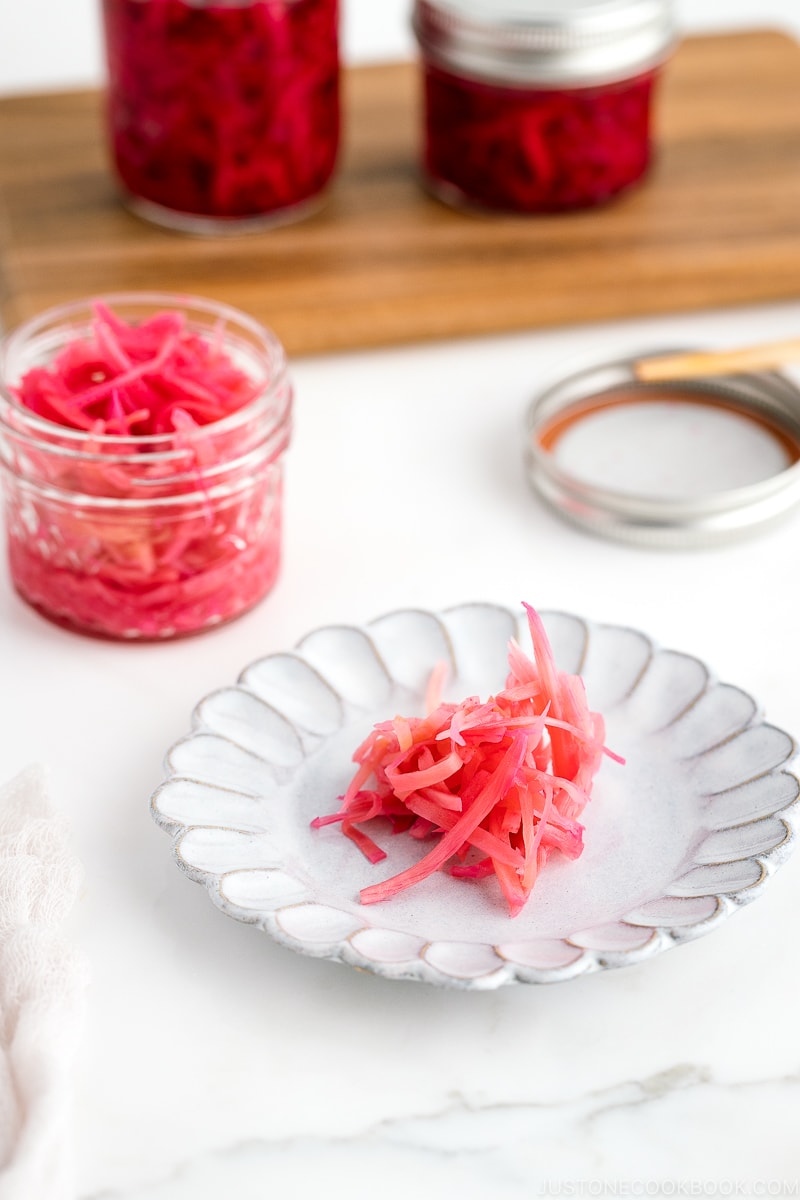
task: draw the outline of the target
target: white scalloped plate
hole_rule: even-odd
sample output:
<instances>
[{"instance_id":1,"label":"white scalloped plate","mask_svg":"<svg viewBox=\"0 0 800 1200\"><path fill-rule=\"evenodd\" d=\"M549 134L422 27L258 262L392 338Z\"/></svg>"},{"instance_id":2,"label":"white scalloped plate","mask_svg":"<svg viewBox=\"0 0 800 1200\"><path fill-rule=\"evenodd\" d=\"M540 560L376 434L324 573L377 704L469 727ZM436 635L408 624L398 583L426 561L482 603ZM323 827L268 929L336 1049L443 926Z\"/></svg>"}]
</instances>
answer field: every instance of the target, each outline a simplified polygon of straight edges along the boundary
<instances>
[{"instance_id":1,"label":"white scalloped plate","mask_svg":"<svg viewBox=\"0 0 800 1200\"><path fill-rule=\"evenodd\" d=\"M359 889L403 869L421 854L419 844L401 836L381 839L389 859L373 867L335 826L312 831L311 818L334 811L353 769L351 753L377 720L418 713L431 667L444 658L452 668L445 699L490 694L503 686L509 636L531 648L524 615L491 604L467 604L438 613L415 610L391 613L364 627L326 627L307 636L293 652L266 657L246 668L237 684L209 695L194 710L193 731L166 755L167 778L152 797L153 817L171 835L177 864L231 917L260 926L293 951L344 962L388 977L487 990L509 982L548 982L633 963L709 931L737 907L753 899L792 849L800 782L791 767L797 749L790 735L764 722L748 693L716 681L697 658L659 648L642 633L558 613L542 614L560 668L584 676L590 705L605 714L608 745L627 759L625 767L606 759L596 779L592 801L584 813L585 852L575 863L551 858L522 914L511 920L493 878L476 883L453 879L443 871L382 905L360 906Z\"/></svg>"}]
</instances>

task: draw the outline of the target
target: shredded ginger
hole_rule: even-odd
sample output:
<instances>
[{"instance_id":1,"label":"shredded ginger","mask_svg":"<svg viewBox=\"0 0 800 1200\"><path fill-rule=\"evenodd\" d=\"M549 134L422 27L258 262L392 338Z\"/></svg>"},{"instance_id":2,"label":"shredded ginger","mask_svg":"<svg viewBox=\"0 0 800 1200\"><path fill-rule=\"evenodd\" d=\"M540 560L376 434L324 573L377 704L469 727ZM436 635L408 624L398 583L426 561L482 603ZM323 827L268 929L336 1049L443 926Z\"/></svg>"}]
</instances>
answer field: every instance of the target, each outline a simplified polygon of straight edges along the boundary
<instances>
[{"instance_id":1,"label":"shredded ginger","mask_svg":"<svg viewBox=\"0 0 800 1200\"><path fill-rule=\"evenodd\" d=\"M18 402L46 420L96 436L144 436L182 434L194 427L214 423L251 402L259 390L257 384L234 365L219 337L216 343L191 330L183 312L167 310L158 312L138 324L128 323L99 301L94 304L94 318L87 336L75 338L62 348L47 366L31 368L14 391Z\"/></svg>"},{"instance_id":2,"label":"shredded ginger","mask_svg":"<svg viewBox=\"0 0 800 1200\"><path fill-rule=\"evenodd\" d=\"M429 68L426 78L428 144L425 163L434 180L459 190L469 202L485 208L523 212L560 211L600 204L641 178L650 161L650 112L655 76L652 71L622 82L584 88L548 89L498 86L454 77L436 68Z\"/></svg>"},{"instance_id":3,"label":"shredded ginger","mask_svg":"<svg viewBox=\"0 0 800 1200\"><path fill-rule=\"evenodd\" d=\"M509 672L504 690L484 702L472 696L457 704L439 702L445 671L441 664L434 672L428 688L428 714L423 717L399 718L377 724L352 757L358 765L337 813L314 819L312 828L337 824L373 864L385 860L386 854L361 827L378 818L388 818L393 832L422 840L436 838L435 846L411 868L360 891L363 905L388 900L446 866L455 878L478 881L494 874L513 918L522 910L549 855L556 850L571 860L579 857L583 848L583 827L578 820L590 797L592 782L604 754L623 762L603 746L605 731L602 715L589 711L581 678L557 670L541 619L533 608L525 604L535 655L532 661L513 638L509 645Z\"/></svg>"}]
</instances>

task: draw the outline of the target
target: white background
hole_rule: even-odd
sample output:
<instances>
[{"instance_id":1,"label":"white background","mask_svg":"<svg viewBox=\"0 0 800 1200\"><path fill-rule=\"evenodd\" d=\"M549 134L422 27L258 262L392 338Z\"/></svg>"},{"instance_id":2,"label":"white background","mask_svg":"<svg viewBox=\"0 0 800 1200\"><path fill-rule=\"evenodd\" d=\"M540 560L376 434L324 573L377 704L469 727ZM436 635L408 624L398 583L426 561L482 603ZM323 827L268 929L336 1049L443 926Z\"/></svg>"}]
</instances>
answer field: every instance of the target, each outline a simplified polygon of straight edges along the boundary
<instances>
[{"instance_id":1,"label":"white background","mask_svg":"<svg viewBox=\"0 0 800 1200\"><path fill-rule=\"evenodd\" d=\"M101 53L99 37L99 0L0 0L0 93L97 83L101 77ZM410 0L343 0L343 46L345 59L350 62L377 61L409 55L413 50L409 29ZM800 36L800 2L790 0L679 0L678 9L683 27L688 31L731 29L752 26L785 28Z\"/></svg>"}]
</instances>

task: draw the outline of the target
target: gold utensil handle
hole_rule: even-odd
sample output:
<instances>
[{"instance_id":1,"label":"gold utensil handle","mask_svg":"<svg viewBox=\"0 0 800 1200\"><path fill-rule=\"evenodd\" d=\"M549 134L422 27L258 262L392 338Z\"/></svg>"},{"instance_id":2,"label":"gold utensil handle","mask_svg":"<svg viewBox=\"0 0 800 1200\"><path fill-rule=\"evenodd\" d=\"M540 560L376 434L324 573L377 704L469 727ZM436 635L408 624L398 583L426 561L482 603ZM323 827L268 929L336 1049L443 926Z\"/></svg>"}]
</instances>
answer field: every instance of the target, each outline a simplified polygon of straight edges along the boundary
<instances>
[{"instance_id":1,"label":"gold utensil handle","mask_svg":"<svg viewBox=\"0 0 800 1200\"><path fill-rule=\"evenodd\" d=\"M661 356L640 360L634 367L635 377L644 382L662 382L774 369L800 361L800 337L733 350L683 353Z\"/></svg>"}]
</instances>

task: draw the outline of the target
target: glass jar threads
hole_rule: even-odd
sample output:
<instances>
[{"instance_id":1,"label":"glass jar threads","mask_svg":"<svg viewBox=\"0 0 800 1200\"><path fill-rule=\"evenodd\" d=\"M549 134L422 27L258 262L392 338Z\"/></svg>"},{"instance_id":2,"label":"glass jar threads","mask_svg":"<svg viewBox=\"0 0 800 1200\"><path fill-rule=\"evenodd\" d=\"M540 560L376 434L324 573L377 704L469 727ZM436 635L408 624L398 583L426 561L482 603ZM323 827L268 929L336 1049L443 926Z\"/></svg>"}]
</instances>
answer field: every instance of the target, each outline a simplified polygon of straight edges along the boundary
<instances>
[{"instance_id":1,"label":"glass jar threads","mask_svg":"<svg viewBox=\"0 0 800 1200\"><path fill-rule=\"evenodd\" d=\"M172 295L130 294L65 305L46 311L7 336L0 357L0 449L11 578L19 594L38 611L62 625L108 638L163 639L196 632L236 617L256 604L275 584L281 557L282 459L289 440L292 397L285 355L275 336L244 314L215 302Z\"/></svg>"},{"instance_id":2,"label":"glass jar threads","mask_svg":"<svg viewBox=\"0 0 800 1200\"><path fill-rule=\"evenodd\" d=\"M415 0L414 25L423 60L425 95L425 135L424 168L429 186L439 198L454 205L515 212L555 212L601 204L636 181L646 172L651 156L651 99L659 70L675 44L676 30L672 0Z\"/></svg>"},{"instance_id":3,"label":"glass jar threads","mask_svg":"<svg viewBox=\"0 0 800 1200\"><path fill-rule=\"evenodd\" d=\"M108 115L113 162L129 206L146 219L187 232L206 233L253 228L299 218L316 206L335 168L339 139L338 0L102 0L108 77Z\"/></svg>"}]
</instances>

